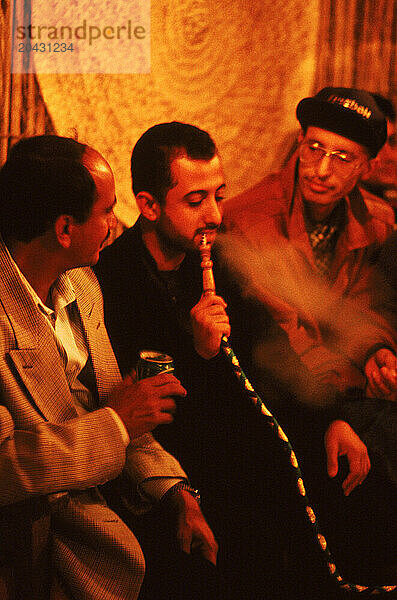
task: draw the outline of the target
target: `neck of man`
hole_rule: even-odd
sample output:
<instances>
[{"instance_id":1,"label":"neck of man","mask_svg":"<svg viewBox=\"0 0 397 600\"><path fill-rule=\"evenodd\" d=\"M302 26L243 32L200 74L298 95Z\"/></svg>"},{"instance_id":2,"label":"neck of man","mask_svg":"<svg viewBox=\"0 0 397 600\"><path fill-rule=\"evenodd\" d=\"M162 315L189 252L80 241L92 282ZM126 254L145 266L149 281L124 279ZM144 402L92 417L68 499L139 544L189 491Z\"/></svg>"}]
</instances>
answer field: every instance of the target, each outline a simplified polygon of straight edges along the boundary
<instances>
[{"instance_id":1,"label":"neck of man","mask_svg":"<svg viewBox=\"0 0 397 600\"><path fill-rule=\"evenodd\" d=\"M329 217L335 208L340 202L340 200L331 204L324 205L320 205L316 203L312 203L304 200L305 205L306 213L308 217L312 223L317 224L326 221Z\"/></svg>"},{"instance_id":2,"label":"neck of man","mask_svg":"<svg viewBox=\"0 0 397 600\"><path fill-rule=\"evenodd\" d=\"M41 238L37 238L28 243L17 241L9 241L7 245L9 252L17 265L42 302L51 308L50 289L54 282L66 269L61 266L59 258L56 253L49 251Z\"/></svg>"},{"instance_id":3,"label":"neck of man","mask_svg":"<svg viewBox=\"0 0 397 600\"><path fill-rule=\"evenodd\" d=\"M160 238L155 230L143 228L142 233L142 239L144 244L154 260L159 271L168 271L177 270L183 261L187 253L166 243L164 239Z\"/></svg>"}]
</instances>

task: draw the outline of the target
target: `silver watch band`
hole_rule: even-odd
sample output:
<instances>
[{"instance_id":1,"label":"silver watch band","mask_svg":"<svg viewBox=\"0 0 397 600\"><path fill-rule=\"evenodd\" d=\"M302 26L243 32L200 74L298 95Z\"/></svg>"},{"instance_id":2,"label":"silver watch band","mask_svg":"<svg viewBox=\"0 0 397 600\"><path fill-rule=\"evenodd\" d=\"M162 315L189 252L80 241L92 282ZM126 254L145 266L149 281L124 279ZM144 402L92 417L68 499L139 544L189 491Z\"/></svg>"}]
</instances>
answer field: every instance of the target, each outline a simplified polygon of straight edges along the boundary
<instances>
[{"instance_id":1,"label":"silver watch band","mask_svg":"<svg viewBox=\"0 0 397 600\"><path fill-rule=\"evenodd\" d=\"M185 490L189 492L200 505L201 499L199 490L193 488L185 481L180 481L171 487L163 496L161 500L165 500L173 495L177 493L181 490Z\"/></svg>"}]
</instances>

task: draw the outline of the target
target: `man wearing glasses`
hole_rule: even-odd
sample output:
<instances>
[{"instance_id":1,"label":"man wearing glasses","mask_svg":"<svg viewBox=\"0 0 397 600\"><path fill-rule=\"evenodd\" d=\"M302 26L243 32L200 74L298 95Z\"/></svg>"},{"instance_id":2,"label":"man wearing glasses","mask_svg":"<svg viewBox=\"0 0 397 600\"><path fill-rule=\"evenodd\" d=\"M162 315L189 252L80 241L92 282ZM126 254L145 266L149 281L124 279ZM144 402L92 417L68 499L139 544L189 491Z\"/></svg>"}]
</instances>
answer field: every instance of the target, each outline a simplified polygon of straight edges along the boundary
<instances>
[{"instance_id":1,"label":"man wearing glasses","mask_svg":"<svg viewBox=\"0 0 397 600\"><path fill-rule=\"evenodd\" d=\"M318 511L319 520L340 569L357 581L377 584L391 580L387 569L395 569L396 519L388 508L395 503L395 488L390 471L395 445L395 425L389 414L395 406L393 392L397 380L392 327L372 307L377 286L373 262L379 247L393 231L394 219L392 208L385 202L360 188L361 179L370 171L374 159L386 141L386 121L370 93L361 90L329 87L299 102L296 112L301 128L297 150L283 170L269 175L251 189L224 204L224 221L227 231L234 233L234 251L237 256L251 247L256 251L243 264L247 272L259 264L253 284L279 324L287 333L290 344L305 365L333 396L339 397L344 419L367 445L371 463L369 474L353 491L347 500L342 498L336 485L345 468L344 458L348 457L350 466L357 467L361 460L350 443L350 455L342 445L338 448L336 460L329 461L329 429L325 436L328 458L324 454L322 435L318 419L322 412L307 405L287 407L289 400L280 394L275 413L285 427L303 470L306 489ZM315 568L304 567L308 550L298 551L299 542L292 541L292 554L287 561L296 572L297 586L304 586L305 572L309 573L306 592L315 588ZM287 362L278 356L276 343L264 345L260 357L262 366L276 369L279 376L288 376ZM339 598L335 590L327 597L324 590L315 590L314 598ZM278 285L271 287L259 287L259 282L266 284L273 279Z\"/></svg>"},{"instance_id":2,"label":"man wearing glasses","mask_svg":"<svg viewBox=\"0 0 397 600\"><path fill-rule=\"evenodd\" d=\"M387 133L386 120L371 94L363 90L326 87L314 96L301 100L295 111L302 129L299 138L297 151L282 171L268 176L252 188L225 204L224 222L227 229L240 234L255 246L264 249L287 242L310 279L326 284L337 299L344 298L359 302L359 309L370 310L375 285L371 262L377 247L392 233L394 222L393 212L388 204L359 187L361 179L370 172L374 159L386 141ZM311 314L302 314L293 306L278 302L271 308L276 319L287 332L291 345L311 371L340 391L355 385L364 387L365 381L361 373L365 370L368 380L368 392L372 395L384 395L385 386L394 387L396 378L396 361L393 353L384 349L393 347L393 331L376 313L370 313L371 328L365 328L365 336L359 339L354 330L341 339L338 348L330 342L336 340L333 333Z\"/></svg>"}]
</instances>

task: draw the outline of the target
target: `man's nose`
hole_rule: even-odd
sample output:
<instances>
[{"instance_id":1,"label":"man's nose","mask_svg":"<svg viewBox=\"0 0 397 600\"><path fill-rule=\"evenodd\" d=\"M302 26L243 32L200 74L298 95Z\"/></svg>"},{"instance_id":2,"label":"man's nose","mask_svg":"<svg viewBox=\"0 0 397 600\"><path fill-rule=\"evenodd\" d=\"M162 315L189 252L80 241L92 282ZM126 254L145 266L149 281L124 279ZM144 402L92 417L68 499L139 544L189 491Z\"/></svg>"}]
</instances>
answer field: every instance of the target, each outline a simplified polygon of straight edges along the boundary
<instances>
[{"instance_id":1,"label":"man's nose","mask_svg":"<svg viewBox=\"0 0 397 600\"><path fill-rule=\"evenodd\" d=\"M211 199L207 204L205 214L205 219L207 224L214 224L218 226L221 224L222 220L223 212L221 207L221 203L216 201L215 199Z\"/></svg>"},{"instance_id":2,"label":"man's nose","mask_svg":"<svg viewBox=\"0 0 397 600\"><path fill-rule=\"evenodd\" d=\"M316 171L318 176L324 178L324 177L328 177L332 172L332 163L331 165L332 157L330 156L324 155L317 164L316 167Z\"/></svg>"}]
</instances>

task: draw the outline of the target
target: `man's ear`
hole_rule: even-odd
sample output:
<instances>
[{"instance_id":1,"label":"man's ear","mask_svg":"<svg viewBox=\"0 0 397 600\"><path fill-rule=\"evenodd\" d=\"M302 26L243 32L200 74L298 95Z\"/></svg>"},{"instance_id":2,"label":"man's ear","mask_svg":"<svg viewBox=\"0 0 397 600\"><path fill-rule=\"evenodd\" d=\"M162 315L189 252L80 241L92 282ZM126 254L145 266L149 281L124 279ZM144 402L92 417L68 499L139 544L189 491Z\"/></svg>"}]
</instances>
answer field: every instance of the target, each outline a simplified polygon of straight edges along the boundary
<instances>
[{"instance_id":1,"label":"man's ear","mask_svg":"<svg viewBox=\"0 0 397 600\"><path fill-rule=\"evenodd\" d=\"M159 202L149 193L144 191L140 191L136 196L137 204L141 214L148 220L154 222L159 218L161 212L161 208Z\"/></svg>"},{"instance_id":2,"label":"man's ear","mask_svg":"<svg viewBox=\"0 0 397 600\"><path fill-rule=\"evenodd\" d=\"M55 222L54 228L57 240L62 247L66 249L70 247L71 243L72 236L72 232L74 221L72 217L68 215L60 215Z\"/></svg>"}]
</instances>

